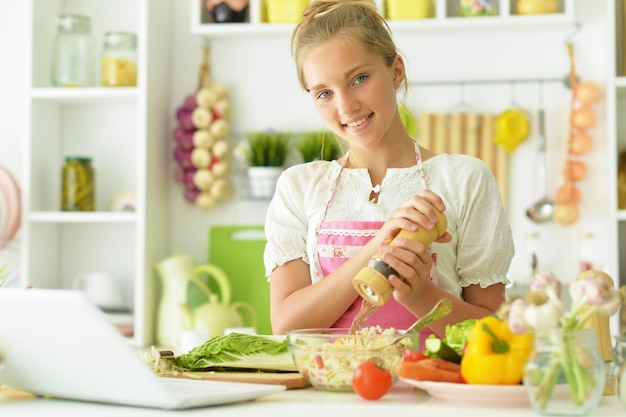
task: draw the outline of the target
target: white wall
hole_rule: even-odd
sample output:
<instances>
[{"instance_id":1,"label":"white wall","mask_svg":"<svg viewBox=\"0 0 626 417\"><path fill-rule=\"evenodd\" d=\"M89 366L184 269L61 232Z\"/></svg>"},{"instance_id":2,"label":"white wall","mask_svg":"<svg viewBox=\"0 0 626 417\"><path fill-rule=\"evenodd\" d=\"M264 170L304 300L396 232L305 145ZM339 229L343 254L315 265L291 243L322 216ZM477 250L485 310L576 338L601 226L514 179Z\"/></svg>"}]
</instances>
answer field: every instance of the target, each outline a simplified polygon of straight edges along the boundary
<instances>
[{"instance_id":1,"label":"white wall","mask_svg":"<svg viewBox=\"0 0 626 417\"><path fill-rule=\"evenodd\" d=\"M553 78L565 77L569 67L564 40L569 31L557 28L539 31L527 29L497 32L490 30L418 32L397 34L397 38L413 80ZM231 122L235 142L250 130L269 128L297 130L323 127L307 96L299 89L288 47L289 35L266 35L252 39L216 40L210 42L212 79L230 87L232 114ZM577 234L582 230L593 230L596 235L597 253L600 260L611 250L606 242L607 228L613 226L607 219L608 209L601 203L607 200L608 190L604 188L606 149L603 127L599 127L592 132L595 139L593 151L585 158L590 168L589 178L582 183L583 201L581 205L582 219L574 226L564 228L554 223L537 226L524 217L524 208L538 197L533 193L534 133L512 155L510 170L510 217L518 249L511 276L518 279L525 264L524 235L527 230L538 230L543 237L540 260L545 268L553 269L568 281L577 269ZM19 63L25 59L26 49L20 40L27 38L22 32L25 9L21 1L0 0L0 162L20 175L22 134L18 107L23 97L26 80ZM207 212L186 202L182 196L182 186L171 180L171 252L189 252L201 260L206 260L209 228L215 224L262 224L267 203L241 200L234 196ZM174 112L185 96L196 89L198 67L200 63L202 40L189 33L190 1L172 0L172 79L169 87L172 100L170 115L171 131L175 127ZM575 43L578 72L583 79L593 79L602 83L609 70L606 66L605 31L602 21L606 2L577 0L577 12L583 28L571 39ZM564 157L570 92L558 83L545 84L544 99L548 117L547 129L551 177L554 189L558 183ZM465 86L465 100L480 111L501 112L512 102L511 84ZM418 111L446 111L459 102L459 87L417 87L411 91L410 104ZM515 101L535 116L538 104L537 84L520 84L515 87ZM604 120L603 109L599 106L599 120Z\"/></svg>"}]
</instances>

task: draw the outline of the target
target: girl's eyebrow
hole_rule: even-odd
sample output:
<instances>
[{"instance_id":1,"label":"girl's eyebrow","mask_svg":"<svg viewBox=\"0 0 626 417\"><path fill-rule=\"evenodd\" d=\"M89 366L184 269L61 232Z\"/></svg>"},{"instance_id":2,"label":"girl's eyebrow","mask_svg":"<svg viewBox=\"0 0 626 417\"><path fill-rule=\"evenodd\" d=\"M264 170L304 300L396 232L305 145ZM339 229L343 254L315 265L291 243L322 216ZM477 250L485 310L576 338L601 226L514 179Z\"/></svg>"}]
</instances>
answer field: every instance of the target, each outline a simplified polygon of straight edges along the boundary
<instances>
[{"instance_id":1,"label":"girl's eyebrow","mask_svg":"<svg viewBox=\"0 0 626 417\"><path fill-rule=\"evenodd\" d=\"M348 78L353 74L360 71L364 68L368 66L370 64L360 64L344 72L344 78ZM326 85L322 83L314 86L310 86L308 89L309 91L323 89L327 86Z\"/></svg>"}]
</instances>

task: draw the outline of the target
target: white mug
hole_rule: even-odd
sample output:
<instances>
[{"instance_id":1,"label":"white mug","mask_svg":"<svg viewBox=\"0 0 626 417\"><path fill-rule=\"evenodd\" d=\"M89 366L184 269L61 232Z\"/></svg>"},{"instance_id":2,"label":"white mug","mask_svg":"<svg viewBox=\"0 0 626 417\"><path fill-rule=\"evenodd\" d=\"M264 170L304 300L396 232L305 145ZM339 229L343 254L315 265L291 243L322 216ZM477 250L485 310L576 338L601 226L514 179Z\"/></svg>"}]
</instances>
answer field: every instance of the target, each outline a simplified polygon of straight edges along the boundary
<instances>
[{"instance_id":1,"label":"white mug","mask_svg":"<svg viewBox=\"0 0 626 417\"><path fill-rule=\"evenodd\" d=\"M183 330L178 333L175 349L181 354L185 354L194 348L203 344L210 338L210 333L206 330Z\"/></svg>"},{"instance_id":2,"label":"white mug","mask_svg":"<svg viewBox=\"0 0 626 417\"><path fill-rule=\"evenodd\" d=\"M120 280L116 277L103 272L90 272L77 275L74 279L74 288L84 291L88 299L96 305L103 308L124 308L123 292Z\"/></svg>"},{"instance_id":3,"label":"white mug","mask_svg":"<svg viewBox=\"0 0 626 417\"><path fill-rule=\"evenodd\" d=\"M238 333L243 334L256 335L257 333L256 328L254 327L229 327L224 330L224 335L227 335L231 333Z\"/></svg>"}]
</instances>

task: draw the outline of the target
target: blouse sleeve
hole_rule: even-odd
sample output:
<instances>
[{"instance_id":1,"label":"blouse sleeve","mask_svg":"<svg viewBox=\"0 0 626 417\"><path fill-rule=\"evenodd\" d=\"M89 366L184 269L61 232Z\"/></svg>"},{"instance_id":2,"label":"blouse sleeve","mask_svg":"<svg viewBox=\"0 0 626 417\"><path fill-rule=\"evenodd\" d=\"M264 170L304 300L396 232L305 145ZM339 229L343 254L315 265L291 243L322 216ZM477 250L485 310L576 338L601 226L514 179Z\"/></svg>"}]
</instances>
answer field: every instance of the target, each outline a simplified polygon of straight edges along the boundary
<instances>
[{"instance_id":1,"label":"blouse sleeve","mask_svg":"<svg viewBox=\"0 0 626 417\"><path fill-rule=\"evenodd\" d=\"M268 279L272 271L277 267L295 259L301 259L308 263L306 239L307 235L307 222L303 205L304 193L294 169L287 169L278 179L275 193L268 207L265 223L265 233L267 240L264 255L265 272Z\"/></svg>"},{"instance_id":2,"label":"blouse sleeve","mask_svg":"<svg viewBox=\"0 0 626 417\"><path fill-rule=\"evenodd\" d=\"M457 264L461 278L460 285L464 287L473 284L479 284L483 287L496 283L508 283L507 274L514 252L514 248L511 230L494 177L488 166L481 162L474 178L475 186L467 187L467 211L460 217L458 257Z\"/></svg>"},{"instance_id":3,"label":"blouse sleeve","mask_svg":"<svg viewBox=\"0 0 626 417\"><path fill-rule=\"evenodd\" d=\"M514 253L514 247L511 230L493 174L487 165L478 159L465 156L456 171L457 175L450 178L454 183L448 184L456 190L448 195L453 198L447 205L447 209L454 213L453 248L445 244L439 245L442 252L452 250L456 251L456 264L446 266L455 269L447 272L458 277L458 285L465 287L474 284L484 287L497 283L508 283L507 273ZM455 259L453 255L449 259Z\"/></svg>"}]
</instances>

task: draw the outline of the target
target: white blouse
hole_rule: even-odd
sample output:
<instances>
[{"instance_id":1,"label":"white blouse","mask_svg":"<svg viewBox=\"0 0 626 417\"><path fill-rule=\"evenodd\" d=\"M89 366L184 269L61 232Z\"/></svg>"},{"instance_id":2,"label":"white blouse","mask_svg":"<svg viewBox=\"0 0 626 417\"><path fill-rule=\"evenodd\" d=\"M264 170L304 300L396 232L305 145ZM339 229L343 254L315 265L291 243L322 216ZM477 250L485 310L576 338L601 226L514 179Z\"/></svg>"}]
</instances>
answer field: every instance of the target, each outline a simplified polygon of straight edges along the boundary
<instances>
[{"instance_id":1,"label":"white blouse","mask_svg":"<svg viewBox=\"0 0 626 417\"><path fill-rule=\"evenodd\" d=\"M310 266L312 284L323 277L318 259L316 230L321 221L384 221L392 211L411 196L422 191L417 166L388 169L381 185L377 203L369 202L372 186L367 169L342 169L338 162L316 161L293 166L285 170L277 182L276 191L268 209L265 225L267 241L264 257L267 278L275 267L300 258ZM447 206L445 212L452 241L447 243L432 243L432 251L437 253L437 283L450 293L461 298L462 288L475 283L485 287L495 283L510 283L506 276L514 251L512 235L495 180L488 166L481 159L459 154L440 154L423 162L428 189L439 195ZM340 172L339 178L331 197L332 182ZM331 200L325 217L324 207Z\"/></svg>"}]
</instances>

